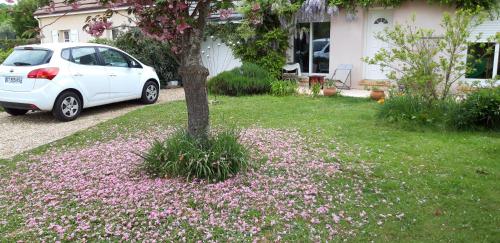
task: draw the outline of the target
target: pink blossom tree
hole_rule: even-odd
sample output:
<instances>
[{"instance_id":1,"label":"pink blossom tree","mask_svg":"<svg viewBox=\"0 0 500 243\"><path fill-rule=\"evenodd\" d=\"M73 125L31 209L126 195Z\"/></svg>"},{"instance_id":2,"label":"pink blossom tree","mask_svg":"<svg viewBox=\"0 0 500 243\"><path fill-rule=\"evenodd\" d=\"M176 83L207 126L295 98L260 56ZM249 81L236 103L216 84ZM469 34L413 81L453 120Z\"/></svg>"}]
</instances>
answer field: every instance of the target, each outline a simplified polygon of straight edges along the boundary
<instances>
[{"instance_id":1,"label":"pink blossom tree","mask_svg":"<svg viewBox=\"0 0 500 243\"><path fill-rule=\"evenodd\" d=\"M209 74L208 69L201 64L201 45L206 24L211 13L218 13L222 16L227 16L227 10L232 7L232 0L201 0L197 1L179 0L99 0L102 5L108 8L105 14L98 16L88 16L83 29L92 35L97 37L103 34L104 30L111 28L112 24L109 19L115 12L112 8L126 4L129 6L129 13L135 16L136 25L148 36L169 43L173 54L180 66L179 73L183 80L188 113L188 132L194 136L204 136L209 128L209 112L206 80ZM80 2L76 0L65 0L65 3L70 5L74 8L78 8ZM55 6L51 0L48 6Z\"/></svg>"}]
</instances>

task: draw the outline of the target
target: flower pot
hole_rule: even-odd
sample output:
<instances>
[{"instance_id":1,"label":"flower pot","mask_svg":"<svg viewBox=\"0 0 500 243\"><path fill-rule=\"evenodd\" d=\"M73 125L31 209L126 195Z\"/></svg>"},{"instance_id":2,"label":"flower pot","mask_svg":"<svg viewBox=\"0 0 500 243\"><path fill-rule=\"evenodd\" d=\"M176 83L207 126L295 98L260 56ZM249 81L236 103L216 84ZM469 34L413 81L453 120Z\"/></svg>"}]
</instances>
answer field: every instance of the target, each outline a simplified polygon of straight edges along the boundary
<instances>
[{"instance_id":1,"label":"flower pot","mask_svg":"<svg viewBox=\"0 0 500 243\"><path fill-rule=\"evenodd\" d=\"M377 101L383 98L385 98L385 92L382 90L372 90L370 94L371 99L372 99Z\"/></svg>"},{"instance_id":2,"label":"flower pot","mask_svg":"<svg viewBox=\"0 0 500 243\"><path fill-rule=\"evenodd\" d=\"M179 82L175 80L171 81L170 81L166 84L171 87L175 87L179 85Z\"/></svg>"},{"instance_id":3,"label":"flower pot","mask_svg":"<svg viewBox=\"0 0 500 243\"><path fill-rule=\"evenodd\" d=\"M336 93L336 88L334 87L327 87L323 89L323 95L326 96L334 96Z\"/></svg>"}]
</instances>

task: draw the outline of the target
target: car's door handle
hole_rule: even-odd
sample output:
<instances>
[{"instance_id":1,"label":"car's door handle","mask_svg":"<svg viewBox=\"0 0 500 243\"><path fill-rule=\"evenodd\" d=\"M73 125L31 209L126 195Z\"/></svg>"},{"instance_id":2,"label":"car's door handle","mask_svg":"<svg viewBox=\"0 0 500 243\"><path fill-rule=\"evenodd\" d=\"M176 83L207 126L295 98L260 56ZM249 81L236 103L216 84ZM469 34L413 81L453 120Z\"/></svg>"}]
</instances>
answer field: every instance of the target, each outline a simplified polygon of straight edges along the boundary
<instances>
[{"instance_id":1,"label":"car's door handle","mask_svg":"<svg viewBox=\"0 0 500 243\"><path fill-rule=\"evenodd\" d=\"M114 77L118 75L115 74L109 74L109 76Z\"/></svg>"},{"instance_id":2,"label":"car's door handle","mask_svg":"<svg viewBox=\"0 0 500 243\"><path fill-rule=\"evenodd\" d=\"M84 75L80 73L76 73L72 76L82 76Z\"/></svg>"}]
</instances>

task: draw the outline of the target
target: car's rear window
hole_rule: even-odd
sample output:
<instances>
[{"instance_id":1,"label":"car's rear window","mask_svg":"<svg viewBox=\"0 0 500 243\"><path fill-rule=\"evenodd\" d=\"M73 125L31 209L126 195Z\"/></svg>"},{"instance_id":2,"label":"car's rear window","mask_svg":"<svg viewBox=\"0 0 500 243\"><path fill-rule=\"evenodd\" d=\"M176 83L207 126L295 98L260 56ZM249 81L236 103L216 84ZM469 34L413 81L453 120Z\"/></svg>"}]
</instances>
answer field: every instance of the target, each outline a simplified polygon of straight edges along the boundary
<instances>
[{"instance_id":1,"label":"car's rear window","mask_svg":"<svg viewBox=\"0 0 500 243\"><path fill-rule=\"evenodd\" d=\"M14 49L14 51L7 57L3 63L3 65L8 66L33 66L40 65L46 63L50 60L50 51L41 49Z\"/></svg>"}]
</instances>

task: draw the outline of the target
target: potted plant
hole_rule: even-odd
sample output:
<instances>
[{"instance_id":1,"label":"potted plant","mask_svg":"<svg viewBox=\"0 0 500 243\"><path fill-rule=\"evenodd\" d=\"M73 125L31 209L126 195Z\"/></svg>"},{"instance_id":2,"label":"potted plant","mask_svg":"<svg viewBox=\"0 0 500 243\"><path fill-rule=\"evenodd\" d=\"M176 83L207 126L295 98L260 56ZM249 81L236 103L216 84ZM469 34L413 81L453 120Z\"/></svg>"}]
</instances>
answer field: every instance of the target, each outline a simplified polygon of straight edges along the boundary
<instances>
[{"instance_id":1,"label":"potted plant","mask_svg":"<svg viewBox=\"0 0 500 243\"><path fill-rule=\"evenodd\" d=\"M373 86L371 89L370 98L376 101L377 101L381 99L385 98L385 94L384 90L380 89L379 87Z\"/></svg>"},{"instance_id":2,"label":"potted plant","mask_svg":"<svg viewBox=\"0 0 500 243\"><path fill-rule=\"evenodd\" d=\"M323 94L325 96L335 96L337 92L337 90L335 86L335 81L333 80L327 80L324 85Z\"/></svg>"}]
</instances>

